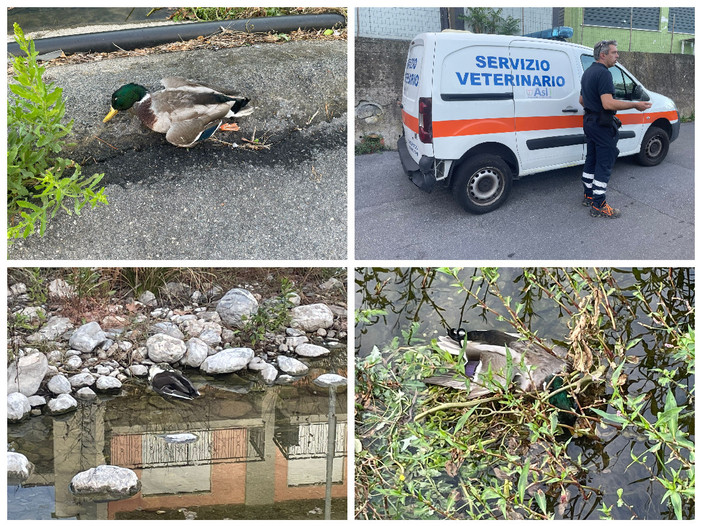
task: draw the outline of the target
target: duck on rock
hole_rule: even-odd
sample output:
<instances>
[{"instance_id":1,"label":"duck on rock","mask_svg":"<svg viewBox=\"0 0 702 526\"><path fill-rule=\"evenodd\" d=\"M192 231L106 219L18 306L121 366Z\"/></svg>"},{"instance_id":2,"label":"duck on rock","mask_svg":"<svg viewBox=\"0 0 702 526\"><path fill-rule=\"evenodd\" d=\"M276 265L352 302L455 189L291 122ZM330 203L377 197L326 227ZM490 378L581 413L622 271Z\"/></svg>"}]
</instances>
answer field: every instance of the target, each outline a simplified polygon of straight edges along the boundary
<instances>
[{"instance_id":1,"label":"duck on rock","mask_svg":"<svg viewBox=\"0 0 702 526\"><path fill-rule=\"evenodd\" d=\"M190 400L201 395L194 386L191 381L167 364L162 363L151 366L149 370L149 381L153 390L162 396Z\"/></svg>"},{"instance_id":2,"label":"duck on rock","mask_svg":"<svg viewBox=\"0 0 702 526\"><path fill-rule=\"evenodd\" d=\"M464 390L468 389L466 379L470 380L468 398L475 398L492 392L490 385L485 380L485 373L491 369L494 378L506 380L507 368L507 352L510 356L512 364L510 380L520 389L526 392L540 390L555 392L564 386L562 375L568 372L570 367L566 359L568 350L556 344L550 352L534 342L523 340L516 334L493 330L466 331L462 328L448 330L448 336L440 336L436 342L439 348L454 355L459 355L464 351L465 368L465 377L450 373L424 378L424 383ZM550 396L549 402L559 409L558 417L561 422L572 426L575 422L575 415L571 413L575 408L575 402L565 390Z\"/></svg>"},{"instance_id":3,"label":"duck on rock","mask_svg":"<svg viewBox=\"0 0 702 526\"><path fill-rule=\"evenodd\" d=\"M251 99L221 93L210 88L180 77L169 77L161 80L164 89L151 93L144 87L138 84L126 84L113 93L110 111L102 121L107 122L119 111L132 110L145 126L158 133L165 133L168 142L178 147L190 147L212 136L219 129L230 131L239 131L236 124L223 124L224 119L241 117L251 114L255 108L246 107Z\"/></svg>"}]
</instances>

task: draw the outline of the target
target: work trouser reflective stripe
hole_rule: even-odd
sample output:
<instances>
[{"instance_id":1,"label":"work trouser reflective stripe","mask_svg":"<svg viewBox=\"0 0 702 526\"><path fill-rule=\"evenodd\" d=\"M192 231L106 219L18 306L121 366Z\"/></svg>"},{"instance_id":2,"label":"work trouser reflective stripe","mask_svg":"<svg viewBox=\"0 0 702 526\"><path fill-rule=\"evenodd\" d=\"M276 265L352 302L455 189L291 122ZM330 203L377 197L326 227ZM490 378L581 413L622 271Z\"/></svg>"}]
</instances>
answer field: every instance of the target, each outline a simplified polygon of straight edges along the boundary
<instances>
[{"instance_id":1,"label":"work trouser reflective stripe","mask_svg":"<svg viewBox=\"0 0 702 526\"><path fill-rule=\"evenodd\" d=\"M606 191L612 168L619 152L616 146L618 139L618 130L613 127L608 127L597 125L597 114L585 114L583 122L583 126L586 137L586 158L582 178L585 194L593 197L595 204L600 205L605 199Z\"/></svg>"}]
</instances>

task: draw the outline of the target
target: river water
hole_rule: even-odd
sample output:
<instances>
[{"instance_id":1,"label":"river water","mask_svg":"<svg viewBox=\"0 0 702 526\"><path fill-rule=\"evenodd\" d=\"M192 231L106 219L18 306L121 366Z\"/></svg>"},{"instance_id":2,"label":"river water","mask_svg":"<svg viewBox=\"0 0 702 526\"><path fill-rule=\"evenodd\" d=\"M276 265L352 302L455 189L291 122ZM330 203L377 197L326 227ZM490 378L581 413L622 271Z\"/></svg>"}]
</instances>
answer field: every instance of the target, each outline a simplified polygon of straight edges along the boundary
<instances>
[{"instance_id":1,"label":"river water","mask_svg":"<svg viewBox=\"0 0 702 526\"><path fill-rule=\"evenodd\" d=\"M35 464L34 473L24 486L8 486L8 519L323 519L327 510L332 519L344 519L347 512L347 472L346 468L347 416L346 391L333 394L304 377L291 385L264 387L240 380L235 374L216 379L192 376L193 382L202 395L191 401L165 399L139 381L127 382L119 395L99 397L97 401L81 402L77 411L61 416L36 416L8 428L9 449L24 454ZM101 464L111 464L134 469L141 482L141 491L131 498L108 502L80 502L69 492L69 483L75 474ZM328 446L330 428L335 435L333 452ZM189 436L186 442L173 441L173 435Z\"/></svg>"}]
</instances>

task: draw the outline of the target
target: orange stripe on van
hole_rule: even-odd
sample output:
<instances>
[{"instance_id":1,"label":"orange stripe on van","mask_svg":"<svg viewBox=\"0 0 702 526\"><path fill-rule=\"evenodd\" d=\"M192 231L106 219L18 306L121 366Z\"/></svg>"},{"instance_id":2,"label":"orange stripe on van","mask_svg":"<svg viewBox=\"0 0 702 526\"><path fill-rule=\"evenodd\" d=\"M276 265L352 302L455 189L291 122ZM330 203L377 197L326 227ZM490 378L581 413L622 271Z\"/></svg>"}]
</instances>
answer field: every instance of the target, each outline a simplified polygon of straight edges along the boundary
<instances>
[{"instance_id":1,"label":"orange stripe on van","mask_svg":"<svg viewBox=\"0 0 702 526\"><path fill-rule=\"evenodd\" d=\"M658 119L662 118L675 123L679 118L676 111L669 111L667 112L654 112L642 113L640 112L624 114L618 114L617 117L621 120L622 124L628 125L637 124L644 124L651 123Z\"/></svg>"},{"instance_id":2,"label":"orange stripe on van","mask_svg":"<svg viewBox=\"0 0 702 526\"><path fill-rule=\"evenodd\" d=\"M405 125L413 132L418 133L419 127L418 122L418 118L413 116L409 114L404 110L402 110L402 120Z\"/></svg>"},{"instance_id":3,"label":"orange stripe on van","mask_svg":"<svg viewBox=\"0 0 702 526\"><path fill-rule=\"evenodd\" d=\"M500 133L546 130L583 128L583 115L567 115L565 116L549 116L483 119L433 121L433 134L434 138ZM678 121L678 114L674 111L667 112L618 114L623 124L629 125L650 123L660 118L664 118L672 122ZM410 116L403 111L403 121L411 130L416 131L408 121L413 118L414 125L418 127L417 119Z\"/></svg>"}]
</instances>

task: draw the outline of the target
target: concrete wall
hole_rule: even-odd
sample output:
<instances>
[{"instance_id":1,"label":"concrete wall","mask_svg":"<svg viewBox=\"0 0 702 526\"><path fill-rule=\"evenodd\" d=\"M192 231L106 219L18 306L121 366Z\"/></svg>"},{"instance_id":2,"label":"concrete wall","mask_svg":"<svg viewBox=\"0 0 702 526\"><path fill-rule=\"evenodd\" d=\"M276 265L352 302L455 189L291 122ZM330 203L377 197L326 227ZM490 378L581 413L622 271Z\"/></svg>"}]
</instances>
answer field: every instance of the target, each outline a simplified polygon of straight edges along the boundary
<instances>
[{"instance_id":1,"label":"concrete wall","mask_svg":"<svg viewBox=\"0 0 702 526\"><path fill-rule=\"evenodd\" d=\"M358 143L363 135L376 134L384 138L386 146L396 149L396 143L402 132L401 123L401 102L405 63L408 49L409 41L362 38L356 37L355 47L355 138Z\"/></svg>"},{"instance_id":2,"label":"concrete wall","mask_svg":"<svg viewBox=\"0 0 702 526\"><path fill-rule=\"evenodd\" d=\"M620 61L646 88L674 99L681 117L690 118L694 113L695 89L694 77L695 65L695 55L689 55L634 52L620 52Z\"/></svg>"},{"instance_id":3,"label":"concrete wall","mask_svg":"<svg viewBox=\"0 0 702 526\"><path fill-rule=\"evenodd\" d=\"M357 144L363 136L372 134L382 136L387 147L396 148L397 139L402 135L401 118L401 99L404 70L409 41L402 41L356 37L355 46L355 139ZM620 52L620 61L649 89L672 98L676 103L682 117L692 117L694 110L694 55L676 55L633 52Z\"/></svg>"}]
</instances>

